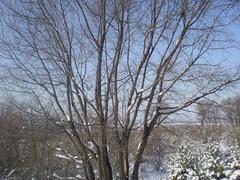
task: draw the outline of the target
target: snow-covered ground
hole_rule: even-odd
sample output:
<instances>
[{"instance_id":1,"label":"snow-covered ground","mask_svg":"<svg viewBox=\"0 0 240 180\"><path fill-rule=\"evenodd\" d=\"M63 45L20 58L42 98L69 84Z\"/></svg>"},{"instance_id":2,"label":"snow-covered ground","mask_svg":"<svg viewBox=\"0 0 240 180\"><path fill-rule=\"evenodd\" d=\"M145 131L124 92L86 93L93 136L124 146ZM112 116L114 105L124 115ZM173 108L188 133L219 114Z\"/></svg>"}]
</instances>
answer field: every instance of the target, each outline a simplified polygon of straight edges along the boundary
<instances>
[{"instance_id":1,"label":"snow-covered ground","mask_svg":"<svg viewBox=\"0 0 240 180\"><path fill-rule=\"evenodd\" d=\"M141 171L140 174L140 180L168 180L169 174L165 172L161 171L149 171L145 170L147 171Z\"/></svg>"}]
</instances>

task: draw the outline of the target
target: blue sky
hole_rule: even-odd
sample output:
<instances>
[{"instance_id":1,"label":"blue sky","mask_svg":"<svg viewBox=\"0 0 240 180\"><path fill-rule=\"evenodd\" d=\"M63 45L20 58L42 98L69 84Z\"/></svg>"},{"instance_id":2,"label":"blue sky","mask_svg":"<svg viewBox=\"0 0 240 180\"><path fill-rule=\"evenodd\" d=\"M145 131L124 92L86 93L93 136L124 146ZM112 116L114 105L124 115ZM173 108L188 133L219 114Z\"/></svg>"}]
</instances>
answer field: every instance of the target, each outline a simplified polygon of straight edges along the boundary
<instances>
[{"instance_id":1,"label":"blue sky","mask_svg":"<svg viewBox=\"0 0 240 180\"><path fill-rule=\"evenodd\" d=\"M234 67L236 67L236 65L240 65L240 23L237 23L229 27L229 29L227 31L231 33L233 36L234 41L235 39L236 45L238 47L230 49L229 49L227 54L224 55L227 56L223 58L225 58L230 61L228 62L233 64L229 64L232 65Z\"/></svg>"}]
</instances>

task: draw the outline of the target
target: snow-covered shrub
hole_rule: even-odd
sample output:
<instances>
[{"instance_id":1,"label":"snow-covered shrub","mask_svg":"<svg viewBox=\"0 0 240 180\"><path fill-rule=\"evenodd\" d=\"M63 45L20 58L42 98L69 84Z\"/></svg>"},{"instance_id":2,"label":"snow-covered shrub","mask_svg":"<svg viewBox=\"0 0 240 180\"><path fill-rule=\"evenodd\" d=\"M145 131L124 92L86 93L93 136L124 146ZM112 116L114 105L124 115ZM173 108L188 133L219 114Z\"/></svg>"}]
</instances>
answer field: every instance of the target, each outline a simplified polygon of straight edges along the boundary
<instances>
[{"instance_id":1,"label":"snow-covered shrub","mask_svg":"<svg viewBox=\"0 0 240 180\"><path fill-rule=\"evenodd\" d=\"M235 146L233 149L233 151L234 157L233 155L234 161L233 168L236 169L240 169L240 147L239 146Z\"/></svg>"},{"instance_id":2,"label":"snow-covered shrub","mask_svg":"<svg viewBox=\"0 0 240 180\"><path fill-rule=\"evenodd\" d=\"M222 162L221 161L221 154L220 154L218 146L213 144L210 144L202 154L200 157L201 157L201 167L204 174L205 179L219 179L225 177L224 172L223 174L224 168L224 166Z\"/></svg>"},{"instance_id":3,"label":"snow-covered shrub","mask_svg":"<svg viewBox=\"0 0 240 180\"><path fill-rule=\"evenodd\" d=\"M172 165L171 170L172 168L171 177L169 177L173 180L186 180L195 175L195 171L193 170L197 167L194 167L195 165L196 160L195 157L191 151L185 146L181 146L178 150L177 154L175 155L177 156L172 159Z\"/></svg>"},{"instance_id":4,"label":"snow-covered shrub","mask_svg":"<svg viewBox=\"0 0 240 180\"><path fill-rule=\"evenodd\" d=\"M233 180L240 180L240 151L239 146L233 146L235 147L231 147L224 155L224 160L225 166L224 173L228 179Z\"/></svg>"},{"instance_id":5,"label":"snow-covered shrub","mask_svg":"<svg viewBox=\"0 0 240 180\"><path fill-rule=\"evenodd\" d=\"M183 146L180 147L176 155L172 160L171 162L172 166L169 168L171 168L171 172L170 179L175 180L195 180L193 179L200 180L217 180L226 177L224 170L225 168L223 163L221 160L221 154L220 154L218 146L213 144L209 145L203 149L199 149L194 151L191 151L189 147Z\"/></svg>"}]
</instances>

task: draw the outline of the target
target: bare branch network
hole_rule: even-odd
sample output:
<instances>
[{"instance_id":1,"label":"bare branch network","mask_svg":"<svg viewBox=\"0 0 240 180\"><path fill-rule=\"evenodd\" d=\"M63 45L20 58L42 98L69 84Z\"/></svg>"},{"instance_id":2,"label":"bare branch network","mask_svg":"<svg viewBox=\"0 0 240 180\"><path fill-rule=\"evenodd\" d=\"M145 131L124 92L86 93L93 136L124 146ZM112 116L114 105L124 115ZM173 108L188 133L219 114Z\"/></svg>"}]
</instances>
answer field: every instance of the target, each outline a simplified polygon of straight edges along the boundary
<instances>
[{"instance_id":1,"label":"bare branch network","mask_svg":"<svg viewBox=\"0 0 240 180\"><path fill-rule=\"evenodd\" d=\"M138 179L138 173L142 157L149 138L154 129L171 116L187 108L201 99L224 89L240 79L233 71L229 71L217 60L212 58L211 53L216 54L233 45L231 36L225 32L224 28L238 20L239 16L234 9L238 6L237 2L228 1L156 0L147 1L137 0L46 0L10 1L2 0L1 7L3 14L1 20L2 24L0 52L5 78L6 87L31 96L38 105L35 110L53 121L59 126L63 128L78 151L83 163L83 172L86 178L90 180L96 179L109 180L114 178L118 173L120 179ZM128 144L131 140L132 130L140 129L138 146L133 154L129 154ZM118 155L118 164L115 168L111 162L110 150L108 145L111 141L115 141Z\"/></svg>"}]
</instances>

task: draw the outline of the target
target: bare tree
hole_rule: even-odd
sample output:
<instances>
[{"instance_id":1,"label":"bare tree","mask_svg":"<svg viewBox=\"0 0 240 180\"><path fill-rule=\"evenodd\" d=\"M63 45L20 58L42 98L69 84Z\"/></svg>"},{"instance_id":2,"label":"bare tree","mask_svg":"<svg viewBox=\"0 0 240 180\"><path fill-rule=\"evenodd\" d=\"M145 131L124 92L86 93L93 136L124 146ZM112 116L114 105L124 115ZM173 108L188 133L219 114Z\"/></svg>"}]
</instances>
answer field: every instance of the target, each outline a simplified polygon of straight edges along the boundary
<instances>
[{"instance_id":1,"label":"bare tree","mask_svg":"<svg viewBox=\"0 0 240 180\"><path fill-rule=\"evenodd\" d=\"M222 103L223 107L222 108L225 114L226 118L231 125L234 126L239 126L240 124L240 100L239 96L235 96L234 98L229 98L223 101Z\"/></svg>"},{"instance_id":2,"label":"bare tree","mask_svg":"<svg viewBox=\"0 0 240 180\"><path fill-rule=\"evenodd\" d=\"M0 126L1 130L0 153L0 171L1 177L11 178L16 177L25 179L34 178L39 178L42 176L46 177L47 175L46 171L56 169L58 168L54 167L53 162L55 162L52 149L54 144L52 139L57 140L55 137L56 133L61 134L57 131L55 131L56 127L46 121L36 114L32 114L28 113L24 110L26 106L20 105L17 102L10 98L10 100L1 102L0 107ZM48 156L51 154L50 159Z\"/></svg>"},{"instance_id":3,"label":"bare tree","mask_svg":"<svg viewBox=\"0 0 240 180\"><path fill-rule=\"evenodd\" d=\"M221 124L222 120L221 116L222 114L220 113L221 109L220 104L219 106L216 102L209 100L203 100L205 101L201 101L197 104L197 108L200 120L199 118L199 120L202 127L205 126Z\"/></svg>"},{"instance_id":4,"label":"bare tree","mask_svg":"<svg viewBox=\"0 0 240 180\"><path fill-rule=\"evenodd\" d=\"M133 180L138 179L138 173L142 157L150 135L159 124L170 116L190 106L205 96L213 94L239 79L233 75L227 77L226 71L216 62L215 64L206 58L209 52L229 47L229 37L222 29L238 18L234 10L234 2L224 1L159 0L146 1L136 0L50 0L46 1L40 0L22 1L3 1L2 5L4 13L1 40L1 55L4 60L5 78L7 85L14 86L15 90L25 93L34 97L41 107L40 111L50 119L53 112L59 119L54 123L64 129L75 146L82 159L86 179L101 179L108 180L113 179L114 171L120 172L120 179L127 179L131 176ZM129 161L129 141L134 130L140 131L138 146L133 154L133 160ZM110 151L109 146L110 141L116 141L117 147L119 168L111 167ZM133 169L130 173L129 163L133 164ZM51 114L47 109L49 105L52 109ZM109 133L113 133L113 137L109 138Z\"/></svg>"},{"instance_id":5,"label":"bare tree","mask_svg":"<svg viewBox=\"0 0 240 180\"><path fill-rule=\"evenodd\" d=\"M223 116L225 120L225 122L230 124L231 129L231 133L234 137L236 140L238 145L240 145L240 136L239 132L240 122L240 100L239 96L235 96L234 98L230 98L226 99L222 102L222 108Z\"/></svg>"}]
</instances>

